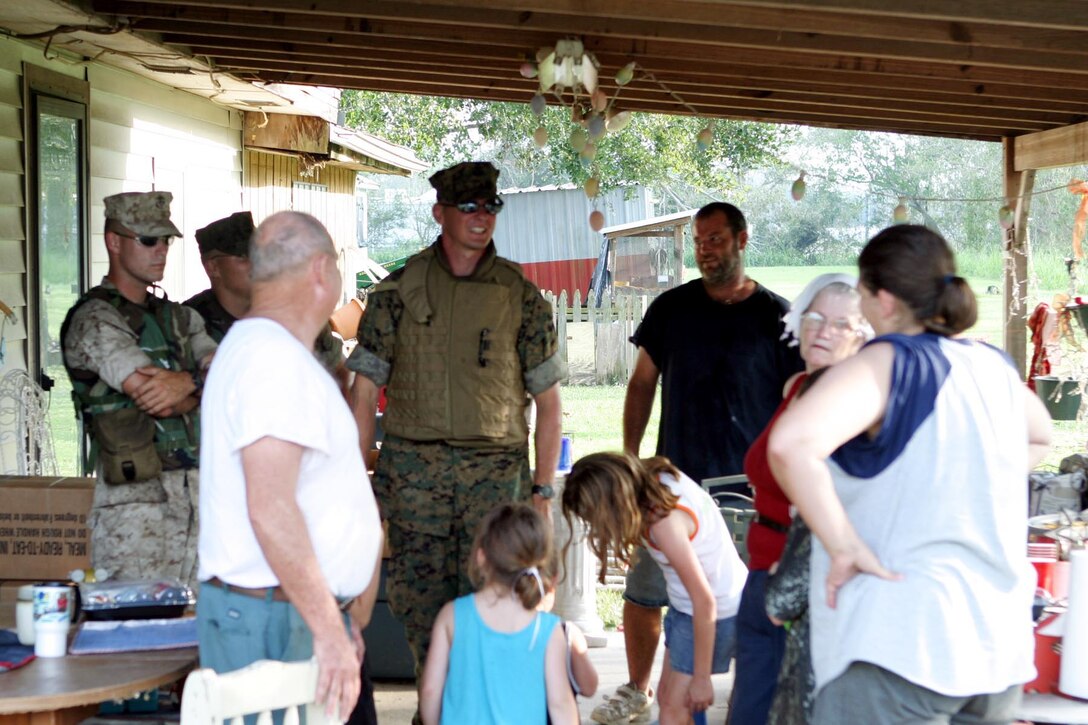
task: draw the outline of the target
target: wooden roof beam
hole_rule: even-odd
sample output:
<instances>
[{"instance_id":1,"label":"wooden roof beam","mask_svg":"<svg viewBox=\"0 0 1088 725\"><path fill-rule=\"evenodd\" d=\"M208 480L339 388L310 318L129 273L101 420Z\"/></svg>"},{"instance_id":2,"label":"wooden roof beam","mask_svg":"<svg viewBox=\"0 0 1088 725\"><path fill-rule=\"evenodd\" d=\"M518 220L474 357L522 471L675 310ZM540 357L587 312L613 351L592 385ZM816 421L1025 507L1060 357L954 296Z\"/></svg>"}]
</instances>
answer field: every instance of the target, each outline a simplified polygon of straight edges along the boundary
<instances>
[{"instance_id":1,"label":"wooden roof beam","mask_svg":"<svg viewBox=\"0 0 1088 725\"><path fill-rule=\"evenodd\" d=\"M997 120L993 121L962 116L938 116L902 109L892 109L879 107L846 109L833 103L817 106L763 99L728 98L720 100L712 96L685 99L700 115L731 117L741 116L749 111L780 122L805 122L810 119L832 120L840 117L871 125L877 120L899 123L908 123L935 130L952 131L964 129L985 129L988 136L1007 136L1037 129L1038 125ZM456 85L456 93L449 92L454 86L443 79L393 71L387 68L358 69L312 66L269 62L241 63L229 70L243 73L256 72L263 76L282 72L281 82L298 83L310 85L339 85L356 88L372 88L388 82L430 88L429 95L474 95L483 91L500 94L502 100L525 103L527 98L518 86L500 79L482 79L466 78ZM674 113L683 108L666 93L640 99L638 106L647 111Z\"/></svg>"},{"instance_id":2,"label":"wooden roof beam","mask_svg":"<svg viewBox=\"0 0 1088 725\"><path fill-rule=\"evenodd\" d=\"M1088 104L1088 89L990 83L980 84L972 81L884 75L865 71L808 69L739 63L731 60L670 60L667 69L659 68L654 72L658 77L669 78L669 74L683 74L704 83L740 87L805 91L812 88L824 93L837 93L858 97L900 97L956 104L1025 109L1037 109L1041 103L1052 109L1076 114ZM216 55L216 51L246 47L289 55L319 53L331 58L383 60L392 63L455 65L471 68L497 63L515 73L508 49L479 44L468 48L461 44L359 35L296 32L286 41L281 32L232 26L186 26L184 32L176 32L179 22L155 21L154 30L163 34L165 42L191 48L202 55ZM597 54L603 64L618 67L627 61L625 56ZM526 89L532 91L533 82L526 82Z\"/></svg>"},{"instance_id":3,"label":"wooden roof beam","mask_svg":"<svg viewBox=\"0 0 1088 725\"><path fill-rule=\"evenodd\" d=\"M256 10L337 16L361 16L392 19L413 18L438 22L469 22L528 28L535 17L554 16L588 34L601 32L587 20L598 19L614 34L622 34L616 22L686 23L708 28L747 29L794 33L876 38L900 42L905 37L919 42L1005 49L1059 51L1082 54L1087 52L1081 31L1038 28L1025 23L1017 27L989 22L989 17L971 21L873 15L806 8L804 2L792 4L788 9L716 2L694 2L690 0L616 0L588 3L583 0L473 0L469 9L463 0L369 0L364 5L355 0L309 0L303 5L294 0L189 0L186 5L225 9ZM178 0L141 0L145 4L172 4ZM480 16L481 9L489 12L485 19Z\"/></svg>"},{"instance_id":4,"label":"wooden roof beam","mask_svg":"<svg viewBox=\"0 0 1088 725\"><path fill-rule=\"evenodd\" d=\"M1036 170L1088 163L1088 122L1018 136L1014 142L1014 171Z\"/></svg>"},{"instance_id":5,"label":"wooden roof beam","mask_svg":"<svg viewBox=\"0 0 1088 725\"><path fill-rule=\"evenodd\" d=\"M868 110L878 106L883 111L948 117L957 122L967 115L976 123L1000 121L1001 128L1020 126L1026 130L1064 125L1088 117L1088 104L1066 113L1037 110L1014 110L965 104L959 105L893 97L875 98L849 94L766 90L694 83L679 80L667 86L697 106L712 99L723 103L729 99L765 101L828 108ZM311 53L289 55L259 50L218 50L195 46L190 49L197 55L216 57L218 63L227 69L283 71L290 62L308 69L327 68L370 75L396 71L391 77L418 77L424 74L447 79L450 84L458 83L466 72L470 72L476 80L508 85L512 91L522 87L520 79L512 77L507 69L456 63L452 58L449 64L424 64L388 59L376 54L372 58L337 56L316 46ZM666 92L647 81L626 86L615 102L622 108L627 104L639 105L645 99L666 97ZM522 102L531 97L533 90L526 90ZM610 95L615 93L615 87L603 86Z\"/></svg>"},{"instance_id":6,"label":"wooden roof beam","mask_svg":"<svg viewBox=\"0 0 1088 725\"><path fill-rule=\"evenodd\" d=\"M901 76L975 82L982 85L990 82L1056 88L1088 89L1088 62L1078 65L1084 72L1049 72L1018 69L881 59L856 56L837 56L777 50L747 49L742 53L731 47L711 48L683 43L609 38L585 38L586 48L599 55L634 60L654 71L664 58L690 61L724 61L739 58L749 65L817 70L865 72ZM418 43L445 42L448 47L459 43L475 46L497 46L510 48L510 62L512 68L538 46L548 41L554 42L554 36L534 33L491 33L462 29L458 32L443 32L439 26L415 26L395 28L391 26L380 28L345 20L343 28L325 28L284 27L282 19L260 14L224 17L213 23L198 21L187 23L184 14L172 19L137 19L135 29L153 32L226 32L224 25L236 24L239 32L250 35L263 28L273 31L282 39L285 33L328 33L330 40L338 35L392 38Z\"/></svg>"},{"instance_id":7,"label":"wooden roof beam","mask_svg":"<svg viewBox=\"0 0 1088 725\"><path fill-rule=\"evenodd\" d=\"M732 120L786 124L802 124L817 127L879 132L913 134L996 142L1004 137L1001 133L989 128L954 127L892 119L886 123L825 116L796 118L770 112L750 116L731 113L725 112L703 114L709 117ZM492 101L522 102L521 98L512 97L507 92L476 88L469 89L449 88L440 93L433 85L422 82L415 83L368 80L363 84L356 78L283 73L278 75L267 74L263 79L267 82L275 82L308 85L331 85L342 88L433 96L438 95ZM677 103L645 111L675 115L690 115L690 111Z\"/></svg>"},{"instance_id":8,"label":"wooden roof beam","mask_svg":"<svg viewBox=\"0 0 1088 725\"><path fill-rule=\"evenodd\" d=\"M1028 25L1035 27L1082 30L1088 30L1088 4L1077 0L1021 0L1015 3L995 2L991 0L959 0L953 3L942 0L912 0L906 3L895 0L721 0L721 5L731 5L786 9L803 8L895 18L916 18L945 21L998 23L1015 26Z\"/></svg>"},{"instance_id":9,"label":"wooden roof beam","mask_svg":"<svg viewBox=\"0 0 1088 725\"><path fill-rule=\"evenodd\" d=\"M1011 53L1004 49L905 40L769 30L723 26L715 27L679 22L611 19L589 20L559 14L526 14L497 11L482 16L471 8L431 8L386 1L368 2L362 9L366 15L348 14L331 16L315 15L289 11L261 12L186 5L161 5L130 0L95 0L95 10L126 17L183 17L210 22L240 22L253 25L274 17L282 27L338 30L350 24L374 33L396 35L423 33L430 35L457 35L470 28L483 35L505 32L537 32L551 37L550 45L576 27L583 36L682 42L694 45L725 45L739 49L772 48L798 53L846 55L897 60L921 60L927 62L1056 71L1088 74L1088 47L1076 53L1037 49L1029 53ZM295 0L277 0L289 8Z\"/></svg>"}]
</instances>

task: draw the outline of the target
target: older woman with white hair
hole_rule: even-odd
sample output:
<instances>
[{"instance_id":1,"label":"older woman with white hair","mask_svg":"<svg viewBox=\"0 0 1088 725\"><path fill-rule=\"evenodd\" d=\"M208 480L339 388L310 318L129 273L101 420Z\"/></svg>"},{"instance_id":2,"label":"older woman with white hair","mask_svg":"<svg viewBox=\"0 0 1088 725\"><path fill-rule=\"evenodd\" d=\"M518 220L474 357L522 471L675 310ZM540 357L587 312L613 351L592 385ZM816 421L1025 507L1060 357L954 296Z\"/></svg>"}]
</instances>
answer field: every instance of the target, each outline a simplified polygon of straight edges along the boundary
<instances>
[{"instance_id":1,"label":"older woman with white hair","mask_svg":"<svg viewBox=\"0 0 1088 725\"><path fill-rule=\"evenodd\" d=\"M745 459L745 472L753 489L756 514L749 528L747 540L750 570L737 617L737 667L733 699L733 713L743 713L743 719L733 722L764 724L773 699L786 642L784 629L771 623L766 614L764 589L769 570L782 553L791 519L790 503L774 478L767 460L767 441L777 419L794 398L805 379L815 371L834 364L856 353L873 332L860 312L856 278L845 274L822 274L811 281L797 298L784 320L786 333L799 348L807 369L788 379L783 392L784 400L766 428L749 449Z\"/></svg>"}]
</instances>

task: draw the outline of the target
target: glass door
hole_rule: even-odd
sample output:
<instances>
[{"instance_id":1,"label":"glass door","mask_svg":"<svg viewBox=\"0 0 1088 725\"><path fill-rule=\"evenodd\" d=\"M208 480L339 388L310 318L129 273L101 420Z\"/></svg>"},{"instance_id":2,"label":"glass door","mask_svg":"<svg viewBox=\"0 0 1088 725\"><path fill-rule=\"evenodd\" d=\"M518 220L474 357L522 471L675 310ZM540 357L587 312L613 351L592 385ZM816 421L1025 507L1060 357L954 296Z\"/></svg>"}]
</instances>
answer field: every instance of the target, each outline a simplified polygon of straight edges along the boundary
<instances>
[{"instance_id":1,"label":"glass door","mask_svg":"<svg viewBox=\"0 0 1088 725\"><path fill-rule=\"evenodd\" d=\"M60 475L80 475L81 470L83 435L75 416L71 395L71 384L63 366L60 329L66 314L84 292L85 206L85 141L86 105L42 95L34 95L34 111L36 158L37 245L36 258L37 273L32 280L37 306L37 381L50 395L49 418Z\"/></svg>"}]
</instances>

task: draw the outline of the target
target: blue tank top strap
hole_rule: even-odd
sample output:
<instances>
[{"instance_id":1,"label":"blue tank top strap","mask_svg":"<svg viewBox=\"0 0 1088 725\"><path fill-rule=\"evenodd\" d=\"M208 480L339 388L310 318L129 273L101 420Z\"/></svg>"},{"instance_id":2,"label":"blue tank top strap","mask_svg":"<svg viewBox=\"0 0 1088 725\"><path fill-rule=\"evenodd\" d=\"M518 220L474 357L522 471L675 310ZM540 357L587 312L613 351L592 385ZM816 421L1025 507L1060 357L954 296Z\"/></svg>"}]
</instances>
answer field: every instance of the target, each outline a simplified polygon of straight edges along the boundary
<instances>
[{"instance_id":1,"label":"blue tank top strap","mask_svg":"<svg viewBox=\"0 0 1088 725\"><path fill-rule=\"evenodd\" d=\"M888 400L880 432L872 440L864 432L832 453L832 458L847 474L860 478L871 478L884 470L898 458L917 429L934 411L938 394L948 376L951 366L941 347L944 337L930 333L915 335L892 334L875 338L866 345L886 343L894 347L894 355Z\"/></svg>"}]
</instances>

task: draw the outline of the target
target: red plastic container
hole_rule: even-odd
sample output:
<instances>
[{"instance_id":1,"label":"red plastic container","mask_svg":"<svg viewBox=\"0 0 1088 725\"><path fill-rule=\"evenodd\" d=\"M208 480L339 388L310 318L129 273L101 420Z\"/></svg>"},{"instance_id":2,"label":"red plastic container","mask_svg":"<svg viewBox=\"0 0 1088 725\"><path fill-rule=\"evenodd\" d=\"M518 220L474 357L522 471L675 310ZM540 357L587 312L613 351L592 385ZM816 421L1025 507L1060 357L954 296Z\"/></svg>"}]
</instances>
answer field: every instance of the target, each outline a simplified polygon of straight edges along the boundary
<instances>
[{"instance_id":1,"label":"red plastic container","mask_svg":"<svg viewBox=\"0 0 1088 725\"><path fill-rule=\"evenodd\" d=\"M1070 562L1043 558L1029 558L1037 573L1037 587L1047 592L1051 599L1060 600L1068 597L1070 573Z\"/></svg>"},{"instance_id":2,"label":"red plastic container","mask_svg":"<svg viewBox=\"0 0 1088 725\"><path fill-rule=\"evenodd\" d=\"M1065 611L1051 614L1036 625L1035 632L1035 649L1034 662L1037 672L1036 679L1024 685L1024 692L1044 694L1058 693L1061 657L1060 653L1061 637L1048 635L1041 633L1059 617L1063 615Z\"/></svg>"}]
</instances>

